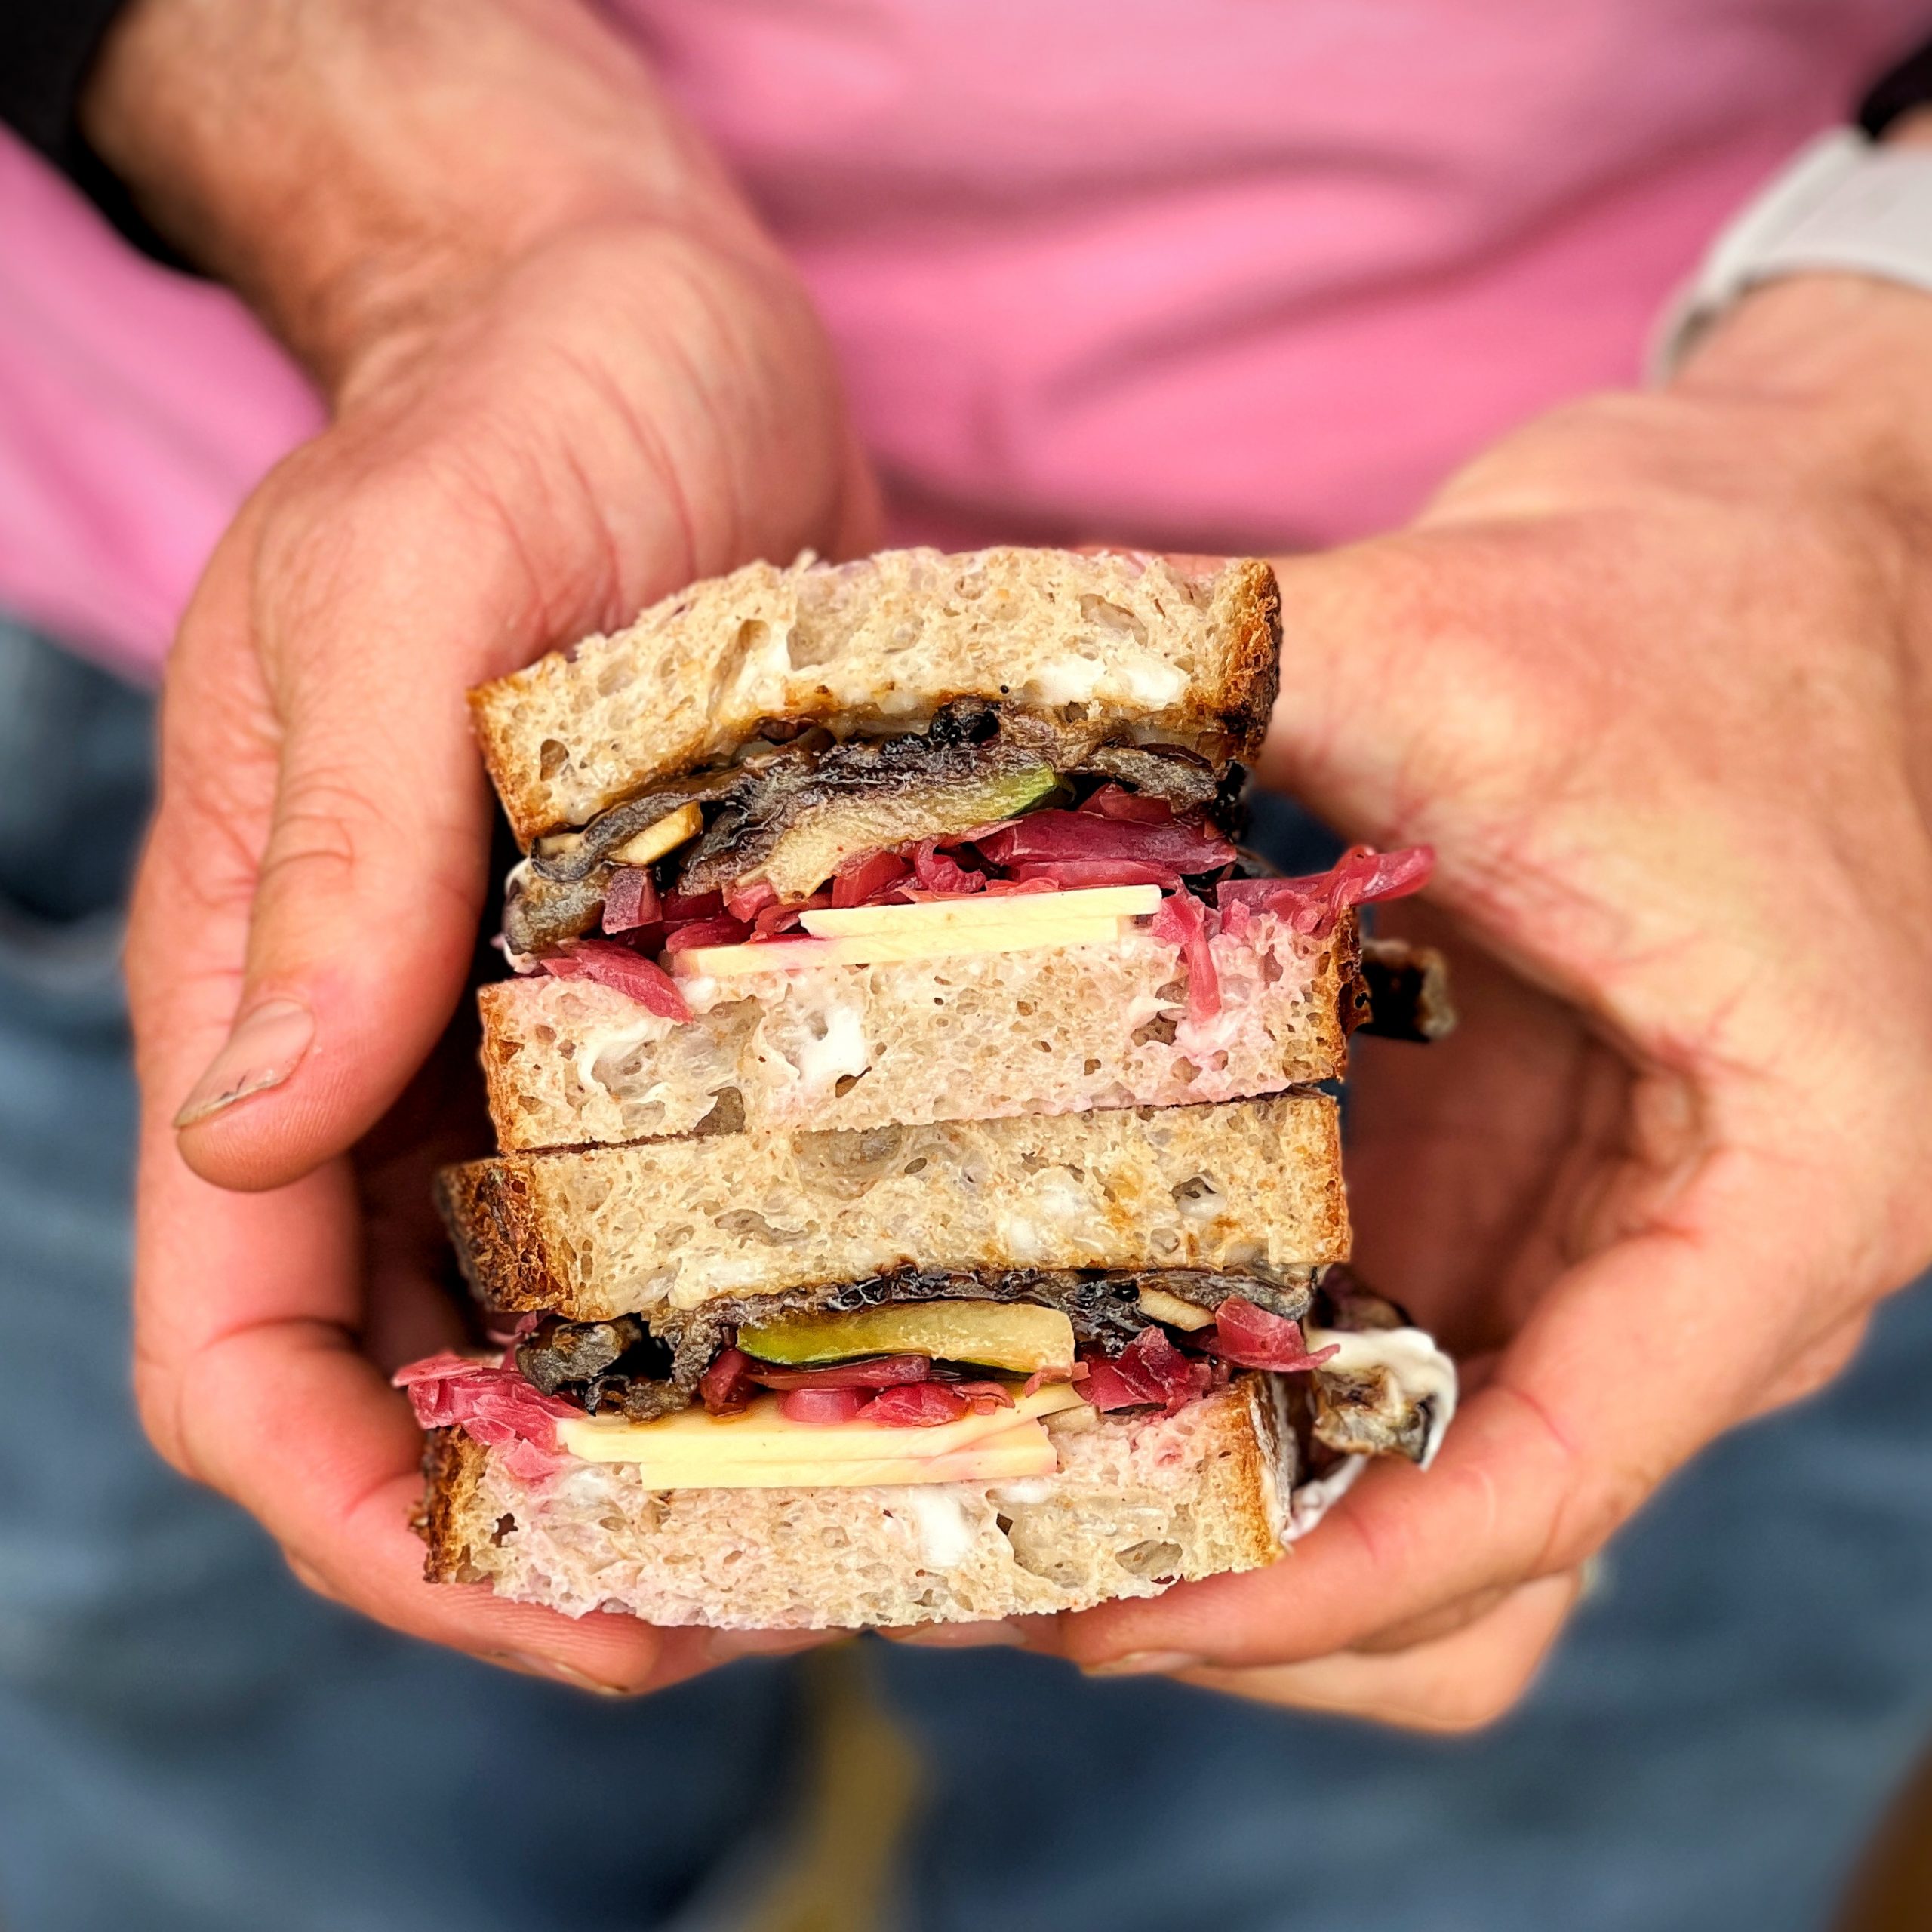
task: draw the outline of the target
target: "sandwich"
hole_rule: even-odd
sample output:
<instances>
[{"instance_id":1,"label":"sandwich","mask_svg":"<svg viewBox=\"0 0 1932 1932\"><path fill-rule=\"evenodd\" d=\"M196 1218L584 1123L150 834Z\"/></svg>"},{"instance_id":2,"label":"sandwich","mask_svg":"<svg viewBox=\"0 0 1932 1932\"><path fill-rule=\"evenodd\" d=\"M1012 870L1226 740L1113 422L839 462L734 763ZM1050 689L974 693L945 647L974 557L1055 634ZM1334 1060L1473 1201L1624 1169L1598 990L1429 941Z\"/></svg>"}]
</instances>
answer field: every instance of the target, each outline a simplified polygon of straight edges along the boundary
<instances>
[{"instance_id":1,"label":"sandwich","mask_svg":"<svg viewBox=\"0 0 1932 1932\"><path fill-rule=\"evenodd\" d=\"M909 549L844 565L748 565L472 694L478 737L521 855L506 884L501 942L512 973L481 989L482 1060L498 1153L443 1172L438 1202L491 1340L399 1372L426 1430L427 1575L577 1614L619 1610L663 1624L805 1628L893 1626L1071 1610L1276 1560L1375 1454L1430 1460L1455 1407L1454 1367L1425 1334L1351 1278L1335 1088L1356 1026L1426 1039L1451 1019L1433 957L1362 937L1359 907L1421 884L1428 853L1352 851L1317 875L1280 878L1241 847L1244 780L1275 698L1280 614L1273 573L1256 562L1001 548L958 557Z\"/></svg>"}]
</instances>

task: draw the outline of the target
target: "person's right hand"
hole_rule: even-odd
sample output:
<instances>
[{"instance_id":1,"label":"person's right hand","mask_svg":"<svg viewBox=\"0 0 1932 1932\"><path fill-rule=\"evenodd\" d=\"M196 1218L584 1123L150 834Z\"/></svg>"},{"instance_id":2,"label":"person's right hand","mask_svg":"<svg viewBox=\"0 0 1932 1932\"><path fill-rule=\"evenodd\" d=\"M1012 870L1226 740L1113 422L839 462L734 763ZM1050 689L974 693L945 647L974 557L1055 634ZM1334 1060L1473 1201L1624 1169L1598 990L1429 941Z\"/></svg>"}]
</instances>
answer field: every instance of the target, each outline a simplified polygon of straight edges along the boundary
<instances>
[{"instance_id":1,"label":"person's right hand","mask_svg":"<svg viewBox=\"0 0 1932 1932\"><path fill-rule=\"evenodd\" d=\"M457 1334L420 1153L435 1137L413 1119L409 1156L384 1186L352 1163L432 1051L462 996L484 899L492 812L463 703L465 690L747 558L866 548L872 497L843 417L830 357L801 288L621 45L569 0L510 0L431 12L242 0L141 0L110 43L91 106L94 137L176 238L248 292L328 389L334 420L260 486L218 548L180 629L165 685L160 801L137 891L127 958L145 1111L138 1220L137 1390L149 1432L171 1463L235 1498L269 1527L305 1580L397 1628L525 1667L629 1690L665 1681L728 1650L612 1617L574 1622L473 1589L427 1586L408 1519L420 1488L420 1435L388 1371ZM220 177L222 154L249 155L238 206Z\"/></svg>"}]
</instances>

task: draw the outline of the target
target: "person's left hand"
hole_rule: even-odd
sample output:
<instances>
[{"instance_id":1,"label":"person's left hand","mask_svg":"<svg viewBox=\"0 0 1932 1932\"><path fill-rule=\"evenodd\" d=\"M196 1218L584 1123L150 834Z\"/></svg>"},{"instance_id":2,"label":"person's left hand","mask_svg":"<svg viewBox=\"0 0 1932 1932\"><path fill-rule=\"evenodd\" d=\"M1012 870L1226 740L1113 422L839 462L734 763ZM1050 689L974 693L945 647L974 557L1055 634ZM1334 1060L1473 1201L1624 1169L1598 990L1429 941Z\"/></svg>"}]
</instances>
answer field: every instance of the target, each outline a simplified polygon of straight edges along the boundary
<instances>
[{"instance_id":1,"label":"person's left hand","mask_svg":"<svg viewBox=\"0 0 1932 1932\"><path fill-rule=\"evenodd\" d=\"M1438 1332L1463 1362L1469 1394L1432 1470L1380 1463L1284 1562L1066 1618L1029 1638L1096 1671L1159 1670L1275 1702L1449 1729L1487 1721L1521 1694L1576 1599L1584 1565L1666 1477L1718 1434L1826 1383L1853 1355L1873 1305L1932 1260L1932 732L1924 721L1932 675L1932 300L1881 285L1818 277L1754 296L1667 392L1577 405L1509 439L1457 479L1409 532L1281 567L1285 637L1282 694L1263 770L1355 838L1437 848L1436 881L1401 924L1451 952L1464 1025L1433 1048L1359 1043L1348 1165L1361 1273Z\"/></svg>"}]
</instances>

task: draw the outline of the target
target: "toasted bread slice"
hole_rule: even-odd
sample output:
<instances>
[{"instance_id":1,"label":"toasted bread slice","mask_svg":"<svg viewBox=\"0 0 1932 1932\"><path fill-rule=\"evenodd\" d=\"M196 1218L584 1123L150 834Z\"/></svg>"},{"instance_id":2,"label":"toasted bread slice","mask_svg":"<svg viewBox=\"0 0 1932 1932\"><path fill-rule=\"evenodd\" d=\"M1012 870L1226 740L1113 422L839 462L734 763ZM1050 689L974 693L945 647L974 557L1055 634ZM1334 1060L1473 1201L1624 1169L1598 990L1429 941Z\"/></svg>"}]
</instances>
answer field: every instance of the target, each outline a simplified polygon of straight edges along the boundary
<instances>
[{"instance_id":1,"label":"toasted bread slice","mask_svg":"<svg viewBox=\"0 0 1932 1932\"><path fill-rule=\"evenodd\" d=\"M1223 932L1211 942L1223 1011L1198 1026L1186 1018L1189 974L1183 949L1140 929L1115 942L860 966L832 966L688 985L694 1017L682 1023L654 1014L622 992L590 982L534 976L482 987L483 1065L499 1147L508 1152L721 1131L839 1129L1229 1100L1341 1078L1358 989L1356 916L1350 912L1324 940L1303 935L1266 916L1238 939Z\"/></svg>"},{"instance_id":2,"label":"toasted bread slice","mask_svg":"<svg viewBox=\"0 0 1932 1932\"><path fill-rule=\"evenodd\" d=\"M919 731L948 699L974 695L1077 719L1100 714L1140 739L1179 744L1215 758L1254 757L1277 688L1280 599L1266 564L1003 548L953 556L926 549L887 552L845 565L752 564L663 599L621 632L592 637L471 694L475 727L504 808L521 843L587 820L650 783L725 758L770 720L821 723L840 735Z\"/></svg>"},{"instance_id":3,"label":"toasted bread slice","mask_svg":"<svg viewBox=\"0 0 1932 1932\"><path fill-rule=\"evenodd\" d=\"M878 1488L645 1490L635 1465L587 1463L543 1484L513 1476L497 1455L457 1429L434 1432L429 1451L426 1574L432 1582L488 1583L498 1594L579 1616L600 1609L626 1611L657 1624L806 1629L897 1626L1078 1610L1115 1598L1155 1596L1178 1581L1260 1567L1280 1555L1297 1463L1279 1377L1251 1374L1172 1415L1075 1412L1047 1423L1060 1459L1058 1474L1008 1484L911 1485Z\"/></svg>"},{"instance_id":4,"label":"toasted bread slice","mask_svg":"<svg viewBox=\"0 0 1932 1932\"><path fill-rule=\"evenodd\" d=\"M1336 1103L1323 1094L1295 1093L1220 1106L1121 1110L843 1131L716 1136L481 1161L442 1171L438 1198L471 1284L485 1304L503 1310L549 1309L580 1321L863 1278L909 1265L944 1269L1193 1268L1291 1269L1346 1259L1349 1245Z\"/></svg>"}]
</instances>

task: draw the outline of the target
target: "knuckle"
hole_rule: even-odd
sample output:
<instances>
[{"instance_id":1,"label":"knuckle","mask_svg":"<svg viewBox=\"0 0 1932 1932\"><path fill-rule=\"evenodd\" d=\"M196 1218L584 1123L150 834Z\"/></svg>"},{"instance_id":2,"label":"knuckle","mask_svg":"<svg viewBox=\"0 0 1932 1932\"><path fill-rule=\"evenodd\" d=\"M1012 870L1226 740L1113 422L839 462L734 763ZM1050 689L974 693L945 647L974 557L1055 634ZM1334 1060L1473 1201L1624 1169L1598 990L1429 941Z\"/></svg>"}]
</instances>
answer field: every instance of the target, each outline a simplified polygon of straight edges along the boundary
<instances>
[{"instance_id":1,"label":"knuckle","mask_svg":"<svg viewBox=\"0 0 1932 1932\"><path fill-rule=\"evenodd\" d=\"M1533 1675L1532 1668L1512 1666L1474 1677L1462 1676L1439 1689L1432 1698L1418 1709L1413 1720L1417 1727L1449 1734L1466 1734L1487 1728L1506 1716L1521 1700Z\"/></svg>"},{"instance_id":2,"label":"knuckle","mask_svg":"<svg viewBox=\"0 0 1932 1932\"><path fill-rule=\"evenodd\" d=\"M192 1481L205 1481L180 1426L179 1378L156 1361L138 1339L134 1352L132 1379L138 1420L151 1445L170 1467Z\"/></svg>"},{"instance_id":3,"label":"knuckle","mask_svg":"<svg viewBox=\"0 0 1932 1932\"><path fill-rule=\"evenodd\" d=\"M257 884L261 895L337 894L348 889L365 864L372 843L382 832L384 815L353 775L325 768L291 777L285 787L263 858Z\"/></svg>"},{"instance_id":4,"label":"knuckle","mask_svg":"<svg viewBox=\"0 0 1932 1932\"><path fill-rule=\"evenodd\" d=\"M346 1604L349 1600L319 1569L291 1549L284 1546L281 1554L290 1571L306 1589L328 1601L339 1604Z\"/></svg>"}]
</instances>

